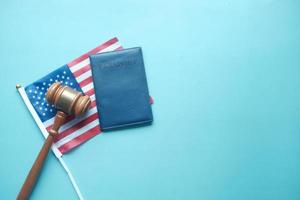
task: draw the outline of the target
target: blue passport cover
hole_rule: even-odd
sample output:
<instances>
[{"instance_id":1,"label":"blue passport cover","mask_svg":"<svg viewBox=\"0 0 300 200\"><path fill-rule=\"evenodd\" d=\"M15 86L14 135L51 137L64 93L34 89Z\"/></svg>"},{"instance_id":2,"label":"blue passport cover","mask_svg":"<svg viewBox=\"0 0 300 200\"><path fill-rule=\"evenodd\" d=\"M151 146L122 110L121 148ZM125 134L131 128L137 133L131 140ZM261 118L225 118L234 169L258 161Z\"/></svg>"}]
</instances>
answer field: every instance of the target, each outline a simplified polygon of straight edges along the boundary
<instances>
[{"instance_id":1,"label":"blue passport cover","mask_svg":"<svg viewBox=\"0 0 300 200\"><path fill-rule=\"evenodd\" d=\"M101 130L108 130L130 126L137 125L150 124L153 120L152 110L149 101L149 95L146 76L141 48L137 47L133 48L115 51L92 55L90 56L90 60L95 91L97 107L99 114Z\"/></svg>"}]
</instances>

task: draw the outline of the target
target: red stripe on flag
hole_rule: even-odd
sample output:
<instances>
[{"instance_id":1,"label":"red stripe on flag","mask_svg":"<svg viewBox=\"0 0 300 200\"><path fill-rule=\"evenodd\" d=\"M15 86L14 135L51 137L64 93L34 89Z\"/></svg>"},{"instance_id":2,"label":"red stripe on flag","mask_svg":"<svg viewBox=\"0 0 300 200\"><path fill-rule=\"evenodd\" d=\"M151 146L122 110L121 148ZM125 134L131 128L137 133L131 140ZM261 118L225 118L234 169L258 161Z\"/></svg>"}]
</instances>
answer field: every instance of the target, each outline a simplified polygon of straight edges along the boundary
<instances>
[{"instance_id":1,"label":"red stripe on flag","mask_svg":"<svg viewBox=\"0 0 300 200\"><path fill-rule=\"evenodd\" d=\"M90 89L89 91L85 92L86 95L91 96L95 94L94 91L94 89Z\"/></svg>"},{"instance_id":2,"label":"red stripe on flag","mask_svg":"<svg viewBox=\"0 0 300 200\"><path fill-rule=\"evenodd\" d=\"M90 70L91 69L90 64L87 65L74 72L73 73L74 76L77 77L86 72Z\"/></svg>"},{"instance_id":3,"label":"red stripe on flag","mask_svg":"<svg viewBox=\"0 0 300 200\"><path fill-rule=\"evenodd\" d=\"M118 42L118 39L115 37L101 45L97 47L77 58L67 64L70 68L71 67L81 62L89 57L89 55L94 54L108 47L109 46L113 45L114 43Z\"/></svg>"},{"instance_id":4,"label":"red stripe on flag","mask_svg":"<svg viewBox=\"0 0 300 200\"><path fill-rule=\"evenodd\" d=\"M91 107L95 107L96 105L96 101L92 101L94 102L91 102Z\"/></svg>"},{"instance_id":5,"label":"red stripe on flag","mask_svg":"<svg viewBox=\"0 0 300 200\"><path fill-rule=\"evenodd\" d=\"M62 154L66 153L75 147L88 140L96 135L101 133L101 130L99 125L98 125L93 128L89 130L77 137L66 143L58 148Z\"/></svg>"},{"instance_id":6,"label":"red stripe on flag","mask_svg":"<svg viewBox=\"0 0 300 200\"><path fill-rule=\"evenodd\" d=\"M87 78L79 83L79 84L81 88L87 85L93 81L92 78L92 76L91 76Z\"/></svg>"},{"instance_id":7,"label":"red stripe on flag","mask_svg":"<svg viewBox=\"0 0 300 200\"><path fill-rule=\"evenodd\" d=\"M123 50L123 47L121 46L116 49L114 50Z\"/></svg>"},{"instance_id":8,"label":"red stripe on flag","mask_svg":"<svg viewBox=\"0 0 300 200\"><path fill-rule=\"evenodd\" d=\"M149 95L149 100L150 104L153 104L154 102L153 98L150 96Z\"/></svg>"},{"instance_id":9,"label":"red stripe on flag","mask_svg":"<svg viewBox=\"0 0 300 200\"><path fill-rule=\"evenodd\" d=\"M98 118L98 114L96 113L93 114L85 119L74 125L60 133L56 136L54 141L56 142L69 135L75 131L81 128L90 123Z\"/></svg>"}]
</instances>

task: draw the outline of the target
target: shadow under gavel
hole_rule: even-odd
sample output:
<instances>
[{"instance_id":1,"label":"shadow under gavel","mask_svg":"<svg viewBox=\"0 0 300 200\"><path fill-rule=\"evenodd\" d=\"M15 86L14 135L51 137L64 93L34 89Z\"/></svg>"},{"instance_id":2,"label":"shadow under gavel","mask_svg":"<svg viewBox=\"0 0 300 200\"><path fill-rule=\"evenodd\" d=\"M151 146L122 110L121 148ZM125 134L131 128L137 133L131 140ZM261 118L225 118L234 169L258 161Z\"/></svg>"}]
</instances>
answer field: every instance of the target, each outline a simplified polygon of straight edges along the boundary
<instances>
[{"instance_id":1,"label":"shadow under gavel","mask_svg":"<svg viewBox=\"0 0 300 200\"><path fill-rule=\"evenodd\" d=\"M85 113L90 107L91 101L89 96L84 96L80 93L66 86L63 86L59 83L54 83L49 88L46 95L46 99L48 103L53 104L58 111L55 117L53 127L49 130L49 134L42 147L28 175L27 176L25 181L17 197L17 200L23 200L28 199L34 187L49 151L53 143L55 137L58 133L59 128L61 127L65 120L68 115L75 115L75 117L79 116Z\"/></svg>"}]
</instances>

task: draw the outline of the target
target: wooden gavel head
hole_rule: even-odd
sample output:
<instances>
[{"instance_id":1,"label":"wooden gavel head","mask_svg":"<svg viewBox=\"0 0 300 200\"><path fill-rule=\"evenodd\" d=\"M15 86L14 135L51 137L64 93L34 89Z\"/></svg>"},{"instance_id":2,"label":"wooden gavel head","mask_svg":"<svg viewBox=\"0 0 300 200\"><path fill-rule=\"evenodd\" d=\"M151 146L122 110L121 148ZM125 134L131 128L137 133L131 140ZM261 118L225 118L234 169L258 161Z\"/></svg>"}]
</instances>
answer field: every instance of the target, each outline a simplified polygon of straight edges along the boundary
<instances>
[{"instance_id":1,"label":"wooden gavel head","mask_svg":"<svg viewBox=\"0 0 300 200\"><path fill-rule=\"evenodd\" d=\"M71 87L61 85L61 83L57 82L51 85L48 90L46 95L46 99L49 103L54 105L56 109L57 109L69 115L74 114L75 116L79 116L83 114L89 109L91 102L91 100L89 96L85 96L81 93L70 88Z\"/></svg>"}]
</instances>

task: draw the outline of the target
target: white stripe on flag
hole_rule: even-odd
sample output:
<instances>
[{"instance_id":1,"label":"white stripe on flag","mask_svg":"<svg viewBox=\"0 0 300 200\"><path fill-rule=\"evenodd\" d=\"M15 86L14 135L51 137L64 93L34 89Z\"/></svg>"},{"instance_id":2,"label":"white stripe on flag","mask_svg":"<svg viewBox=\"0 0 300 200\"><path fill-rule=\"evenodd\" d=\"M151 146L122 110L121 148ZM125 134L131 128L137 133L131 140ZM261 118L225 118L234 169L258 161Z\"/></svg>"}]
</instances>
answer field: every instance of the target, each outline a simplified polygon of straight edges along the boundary
<instances>
[{"instance_id":1,"label":"white stripe on flag","mask_svg":"<svg viewBox=\"0 0 300 200\"><path fill-rule=\"evenodd\" d=\"M83 127L73 132L72 134L68 135L57 142L55 143L58 148L68 142L80 135L93 128L94 128L94 127L99 125L99 120L97 119L95 120Z\"/></svg>"},{"instance_id":2,"label":"white stripe on flag","mask_svg":"<svg viewBox=\"0 0 300 200\"><path fill-rule=\"evenodd\" d=\"M90 98L92 102L95 101L95 94L94 94L90 96Z\"/></svg>"},{"instance_id":3,"label":"white stripe on flag","mask_svg":"<svg viewBox=\"0 0 300 200\"><path fill-rule=\"evenodd\" d=\"M109 46L101 51L97 52L99 53L102 52L106 52L113 51L119 48L120 47L122 46L118 43L116 43L114 44Z\"/></svg>"},{"instance_id":4,"label":"white stripe on flag","mask_svg":"<svg viewBox=\"0 0 300 200\"><path fill-rule=\"evenodd\" d=\"M84 73L77 77L76 78L77 82L79 83L84 80L92 76L92 74L91 70L88 70L88 71Z\"/></svg>"},{"instance_id":5,"label":"white stripe on flag","mask_svg":"<svg viewBox=\"0 0 300 200\"><path fill-rule=\"evenodd\" d=\"M85 92L86 92L94 88L93 82L90 83L86 85L87 86L82 87L82 91Z\"/></svg>"},{"instance_id":6,"label":"white stripe on flag","mask_svg":"<svg viewBox=\"0 0 300 200\"><path fill-rule=\"evenodd\" d=\"M82 61L71 67L70 68L71 72L74 72L89 64L90 63L89 58L86 58L86 59ZM116 43L115 43L107 47L101 51L97 52L99 53L102 52L106 52L114 50L120 47L121 46L118 42Z\"/></svg>"}]
</instances>

